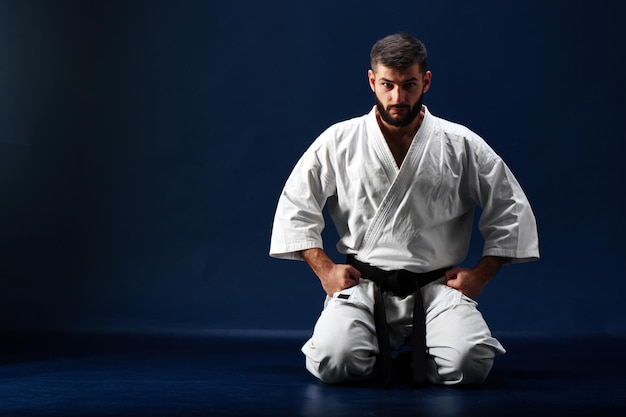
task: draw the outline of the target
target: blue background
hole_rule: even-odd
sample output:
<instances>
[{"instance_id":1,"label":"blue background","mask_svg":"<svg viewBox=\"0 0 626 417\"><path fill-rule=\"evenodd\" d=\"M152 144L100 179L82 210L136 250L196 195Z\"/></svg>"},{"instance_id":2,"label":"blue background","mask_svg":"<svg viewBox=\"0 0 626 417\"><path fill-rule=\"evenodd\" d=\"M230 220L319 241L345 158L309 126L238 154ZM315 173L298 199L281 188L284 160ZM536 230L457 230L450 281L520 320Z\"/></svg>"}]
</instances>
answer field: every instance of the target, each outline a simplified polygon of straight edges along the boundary
<instances>
[{"instance_id":1,"label":"blue background","mask_svg":"<svg viewBox=\"0 0 626 417\"><path fill-rule=\"evenodd\" d=\"M306 1L2 1L0 8L0 327L15 329L127 329L161 331L228 329L311 329L325 295L315 277L303 263L270 259L267 254L273 213L281 187L298 157L321 131L334 122L366 113L373 103L366 76L370 45L390 32L407 31L426 42L434 82L424 101L434 114L466 125L484 137L512 168L533 204L539 225L542 261L504 268L478 300L494 333L563 335L626 332L623 196L624 122L624 26L619 2L609 1ZM476 241L466 265L472 265L480 254L481 242ZM326 246L332 253L334 234L328 230Z\"/></svg>"}]
</instances>

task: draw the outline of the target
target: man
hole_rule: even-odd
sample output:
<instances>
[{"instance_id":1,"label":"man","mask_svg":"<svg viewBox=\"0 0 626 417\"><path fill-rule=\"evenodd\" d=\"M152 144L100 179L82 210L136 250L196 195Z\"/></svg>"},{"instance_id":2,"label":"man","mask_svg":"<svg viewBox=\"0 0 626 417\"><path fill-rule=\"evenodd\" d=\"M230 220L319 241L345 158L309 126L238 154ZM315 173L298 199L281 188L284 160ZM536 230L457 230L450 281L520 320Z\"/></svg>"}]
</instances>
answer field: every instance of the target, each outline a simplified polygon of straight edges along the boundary
<instances>
[{"instance_id":1,"label":"man","mask_svg":"<svg viewBox=\"0 0 626 417\"><path fill-rule=\"evenodd\" d=\"M503 264L539 259L536 221L524 192L505 163L479 136L463 126L436 117L421 103L431 84L432 73L427 70L427 51L420 41L403 33L383 38L372 47L368 78L376 103L368 114L333 125L319 136L296 164L279 199L272 232L270 255L279 258L305 260L319 278L328 297L309 341L302 347L308 371L327 384L367 380L379 376L388 384L407 353L392 355L411 344L410 366L416 383L455 384L477 384L483 382L491 370L494 357L506 351L493 337L474 300ZM323 249L321 234L324 227L323 208L327 205L339 235L338 250L347 256L347 263L334 263ZM482 207L479 225L484 241L483 257L472 268L454 267L464 260L469 247L475 205Z\"/></svg>"}]
</instances>

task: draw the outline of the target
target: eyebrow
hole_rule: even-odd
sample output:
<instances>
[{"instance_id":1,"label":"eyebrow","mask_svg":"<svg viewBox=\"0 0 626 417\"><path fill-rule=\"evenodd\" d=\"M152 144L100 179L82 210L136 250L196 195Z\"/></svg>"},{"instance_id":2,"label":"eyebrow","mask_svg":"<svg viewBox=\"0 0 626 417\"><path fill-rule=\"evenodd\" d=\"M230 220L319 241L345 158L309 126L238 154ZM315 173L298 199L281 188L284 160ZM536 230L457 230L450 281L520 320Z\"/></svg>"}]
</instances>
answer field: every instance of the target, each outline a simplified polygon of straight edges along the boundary
<instances>
[{"instance_id":1,"label":"eyebrow","mask_svg":"<svg viewBox=\"0 0 626 417\"><path fill-rule=\"evenodd\" d=\"M417 81L419 80L415 77L412 77L412 78L399 82L399 83L403 84L411 82ZM398 83L398 82L391 80L384 78L386 77L381 77L381 80L385 82L393 83L394 84Z\"/></svg>"}]
</instances>

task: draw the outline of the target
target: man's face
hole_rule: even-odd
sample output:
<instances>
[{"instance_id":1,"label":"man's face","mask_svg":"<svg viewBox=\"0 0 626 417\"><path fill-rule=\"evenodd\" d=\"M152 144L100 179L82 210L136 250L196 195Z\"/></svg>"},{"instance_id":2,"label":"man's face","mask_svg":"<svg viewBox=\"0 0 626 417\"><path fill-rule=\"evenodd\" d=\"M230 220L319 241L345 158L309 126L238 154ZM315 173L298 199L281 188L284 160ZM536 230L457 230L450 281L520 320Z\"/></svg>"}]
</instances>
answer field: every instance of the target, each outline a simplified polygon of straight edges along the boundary
<instances>
[{"instance_id":1,"label":"man's face","mask_svg":"<svg viewBox=\"0 0 626 417\"><path fill-rule=\"evenodd\" d=\"M421 111L423 96L430 86L431 72L421 74L418 63L408 68L403 70L398 70L379 65L368 73L371 88L374 93L378 111L383 121L392 126L400 127L410 125Z\"/></svg>"}]
</instances>

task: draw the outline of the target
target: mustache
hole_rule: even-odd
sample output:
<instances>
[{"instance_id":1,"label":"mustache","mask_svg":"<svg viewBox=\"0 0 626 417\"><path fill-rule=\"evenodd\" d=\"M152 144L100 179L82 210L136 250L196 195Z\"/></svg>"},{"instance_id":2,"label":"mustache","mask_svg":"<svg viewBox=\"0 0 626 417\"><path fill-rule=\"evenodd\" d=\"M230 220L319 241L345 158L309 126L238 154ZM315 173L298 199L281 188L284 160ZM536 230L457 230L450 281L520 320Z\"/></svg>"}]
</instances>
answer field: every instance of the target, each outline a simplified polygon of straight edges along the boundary
<instances>
[{"instance_id":1,"label":"mustache","mask_svg":"<svg viewBox=\"0 0 626 417\"><path fill-rule=\"evenodd\" d=\"M411 107L410 105L406 104L399 104L395 105L391 105L387 106L387 110L395 108L398 109L410 109Z\"/></svg>"}]
</instances>

